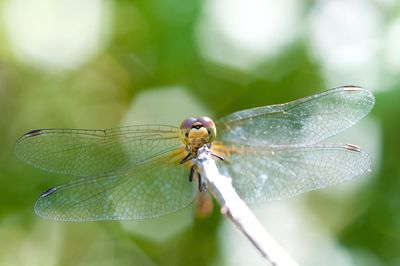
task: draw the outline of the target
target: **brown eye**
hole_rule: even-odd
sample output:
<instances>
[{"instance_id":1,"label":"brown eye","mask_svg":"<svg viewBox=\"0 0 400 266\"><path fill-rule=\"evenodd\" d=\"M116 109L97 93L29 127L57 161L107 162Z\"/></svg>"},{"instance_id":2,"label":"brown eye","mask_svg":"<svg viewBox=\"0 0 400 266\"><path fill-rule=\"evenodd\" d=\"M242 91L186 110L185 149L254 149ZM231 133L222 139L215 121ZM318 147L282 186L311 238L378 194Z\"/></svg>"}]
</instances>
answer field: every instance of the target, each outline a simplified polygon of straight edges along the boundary
<instances>
[{"instance_id":1,"label":"brown eye","mask_svg":"<svg viewBox=\"0 0 400 266\"><path fill-rule=\"evenodd\" d=\"M203 116L205 117L200 117L196 120L199 122L206 128L209 128L214 127L214 122L208 117L207 117Z\"/></svg>"},{"instance_id":2,"label":"brown eye","mask_svg":"<svg viewBox=\"0 0 400 266\"><path fill-rule=\"evenodd\" d=\"M205 117L205 116L203 117L199 117L197 120L197 122L201 123L207 130L209 136L209 140L210 142L214 140L216 136L216 128L214 123L209 117Z\"/></svg>"},{"instance_id":3,"label":"brown eye","mask_svg":"<svg viewBox=\"0 0 400 266\"><path fill-rule=\"evenodd\" d=\"M188 131L192 126L197 120L197 119L192 117L192 118L185 119L181 124L180 129L185 130L187 129Z\"/></svg>"}]
</instances>

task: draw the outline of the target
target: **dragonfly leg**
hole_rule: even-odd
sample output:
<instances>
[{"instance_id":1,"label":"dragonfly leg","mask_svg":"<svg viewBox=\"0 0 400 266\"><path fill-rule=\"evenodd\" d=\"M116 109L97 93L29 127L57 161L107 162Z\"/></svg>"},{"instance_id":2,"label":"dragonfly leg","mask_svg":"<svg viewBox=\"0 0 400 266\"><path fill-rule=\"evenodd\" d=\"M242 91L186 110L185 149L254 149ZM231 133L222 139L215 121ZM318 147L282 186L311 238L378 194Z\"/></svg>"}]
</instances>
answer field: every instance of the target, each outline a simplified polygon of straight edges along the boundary
<instances>
[{"instance_id":1,"label":"dragonfly leg","mask_svg":"<svg viewBox=\"0 0 400 266\"><path fill-rule=\"evenodd\" d=\"M206 184L204 180L200 174L201 173L197 173L198 176L199 190L201 192L205 190L206 190Z\"/></svg>"},{"instance_id":2,"label":"dragonfly leg","mask_svg":"<svg viewBox=\"0 0 400 266\"><path fill-rule=\"evenodd\" d=\"M224 157L221 156L213 153L211 153L211 155L217 158L222 161L224 161Z\"/></svg>"},{"instance_id":3,"label":"dragonfly leg","mask_svg":"<svg viewBox=\"0 0 400 266\"><path fill-rule=\"evenodd\" d=\"M181 160L180 164L182 164L192 159L193 159L192 154L193 153L189 153Z\"/></svg>"},{"instance_id":4,"label":"dragonfly leg","mask_svg":"<svg viewBox=\"0 0 400 266\"><path fill-rule=\"evenodd\" d=\"M194 164L190 169L189 180L191 182L193 181L195 173L196 175L197 173L198 185L199 191L201 192L205 190L206 190L206 184L204 180L198 171L197 172Z\"/></svg>"},{"instance_id":5,"label":"dragonfly leg","mask_svg":"<svg viewBox=\"0 0 400 266\"><path fill-rule=\"evenodd\" d=\"M211 153L211 155L217 158L222 161L225 159L221 156L217 154ZM206 144L209 149L211 148L211 143L207 143L209 144Z\"/></svg>"},{"instance_id":6,"label":"dragonfly leg","mask_svg":"<svg viewBox=\"0 0 400 266\"><path fill-rule=\"evenodd\" d=\"M195 172L195 165L192 165L190 169L189 180L191 183L193 181L193 177Z\"/></svg>"}]
</instances>

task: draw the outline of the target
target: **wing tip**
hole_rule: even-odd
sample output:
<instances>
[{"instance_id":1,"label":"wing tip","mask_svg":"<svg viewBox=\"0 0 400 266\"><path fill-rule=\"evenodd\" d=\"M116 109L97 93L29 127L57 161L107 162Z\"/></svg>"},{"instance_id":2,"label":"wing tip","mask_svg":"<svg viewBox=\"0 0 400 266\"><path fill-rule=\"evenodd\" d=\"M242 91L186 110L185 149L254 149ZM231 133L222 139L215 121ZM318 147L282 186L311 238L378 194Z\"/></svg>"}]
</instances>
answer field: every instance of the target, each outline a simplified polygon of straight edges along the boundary
<instances>
[{"instance_id":1,"label":"wing tip","mask_svg":"<svg viewBox=\"0 0 400 266\"><path fill-rule=\"evenodd\" d=\"M371 172L372 159L370 155L365 151L358 146L353 144L345 144L344 147L348 151L360 154L364 161L364 167L362 167L362 171L359 175L366 172Z\"/></svg>"},{"instance_id":2,"label":"wing tip","mask_svg":"<svg viewBox=\"0 0 400 266\"><path fill-rule=\"evenodd\" d=\"M36 129L32 130L24 134L23 137L33 137L38 136L43 134L43 129Z\"/></svg>"},{"instance_id":3,"label":"wing tip","mask_svg":"<svg viewBox=\"0 0 400 266\"><path fill-rule=\"evenodd\" d=\"M52 194L57 191L57 187L52 187L44 191L41 195L42 198L44 198Z\"/></svg>"},{"instance_id":4,"label":"wing tip","mask_svg":"<svg viewBox=\"0 0 400 266\"><path fill-rule=\"evenodd\" d=\"M22 135L16 142L13 150L17 157L21 160L25 161L25 158L23 152L21 152L22 147L19 145L25 140L32 137L39 136L43 134L43 130L41 129L34 129L36 130L32 130Z\"/></svg>"},{"instance_id":5,"label":"wing tip","mask_svg":"<svg viewBox=\"0 0 400 266\"><path fill-rule=\"evenodd\" d=\"M33 130L32 130L24 134L16 141L16 145L15 146L17 147L19 143L28 138L39 136L45 134L44 130L42 129L35 129Z\"/></svg>"},{"instance_id":6,"label":"wing tip","mask_svg":"<svg viewBox=\"0 0 400 266\"><path fill-rule=\"evenodd\" d=\"M360 96L364 98L365 101L370 107L368 111L368 112L371 110L375 103L375 97L371 90L365 88L357 85L346 85L339 88L346 92L352 93L356 92L360 92L361 95Z\"/></svg>"},{"instance_id":7,"label":"wing tip","mask_svg":"<svg viewBox=\"0 0 400 266\"><path fill-rule=\"evenodd\" d=\"M346 85L342 87L341 88L345 91L353 91L366 90L366 89L360 86L356 85Z\"/></svg>"},{"instance_id":8,"label":"wing tip","mask_svg":"<svg viewBox=\"0 0 400 266\"><path fill-rule=\"evenodd\" d=\"M359 152L361 152L361 148L359 146L352 144L345 144L344 148L350 151L357 152L361 153Z\"/></svg>"},{"instance_id":9,"label":"wing tip","mask_svg":"<svg viewBox=\"0 0 400 266\"><path fill-rule=\"evenodd\" d=\"M32 130L22 135L17 141L17 143L27 138L29 138L39 136L45 134L44 129L36 129Z\"/></svg>"},{"instance_id":10,"label":"wing tip","mask_svg":"<svg viewBox=\"0 0 400 266\"><path fill-rule=\"evenodd\" d=\"M341 87L340 87L343 91L350 92L362 92L366 94L368 96L375 99L375 97L371 90L365 88L361 86L355 85L346 85Z\"/></svg>"},{"instance_id":11,"label":"wing tip","mask_svg":"<svg viewBox=\"0 0 400 266\"><path fill-rule=\"evenodd\" d=\"M73 218L66 218L59 215L55 215L48 211L50 209L46 208L42 201L43 200L48 196L49 196L55 192L56 192L56 186L45 191L41 194L40 198L38 198L34 205L34 211L36 215L43 219L47 220L63 222L73 222L80 221L80 220Z\"/></svg>"}]
</instances>

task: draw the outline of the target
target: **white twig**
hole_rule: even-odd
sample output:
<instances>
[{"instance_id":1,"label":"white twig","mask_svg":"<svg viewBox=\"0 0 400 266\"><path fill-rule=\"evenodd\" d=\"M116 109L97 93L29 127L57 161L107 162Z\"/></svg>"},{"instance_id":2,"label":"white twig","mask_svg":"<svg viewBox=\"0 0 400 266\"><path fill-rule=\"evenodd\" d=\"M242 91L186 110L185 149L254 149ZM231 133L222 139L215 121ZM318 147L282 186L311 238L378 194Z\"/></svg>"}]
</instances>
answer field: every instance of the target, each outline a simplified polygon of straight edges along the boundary
<instances>
[{"instance_id":1,"label":"white twig","mask_svg":"<svg viewBox=\"0 0 400 266\"><path fill-rule=\"evenodd\" d=\"M211 151L205 146L198 150L198 155L193 161L202 177L206 179L207 188L216 198L222 207L221 212L231 221L236 225L238 229L244 233L245 235L268 261L273 265L282 266L293 266L298 265L275 241L265 230L254 215L247 206L240 198L231 184L230 178L221 175L219 172L214 160L211 155Z\"/></svg>"}]
</instances>

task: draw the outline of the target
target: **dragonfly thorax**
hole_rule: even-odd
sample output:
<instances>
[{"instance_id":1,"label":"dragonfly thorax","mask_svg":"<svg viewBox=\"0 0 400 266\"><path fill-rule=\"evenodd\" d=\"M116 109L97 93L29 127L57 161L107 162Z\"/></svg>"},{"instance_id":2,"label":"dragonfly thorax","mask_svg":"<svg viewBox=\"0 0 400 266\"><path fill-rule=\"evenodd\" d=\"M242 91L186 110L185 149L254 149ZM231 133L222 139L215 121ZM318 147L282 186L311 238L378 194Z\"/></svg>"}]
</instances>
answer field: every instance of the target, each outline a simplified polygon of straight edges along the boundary
<instances>
[{"instance_id":1,"label":"dragonfly thorax","mask_svg":"<svg viewBox=\"0 0 400 266\"><path fill-rule=\"evenodd\" d=\"M191 118L185 119L182 123L180 128L181 132L180 136L183 143L194 153L196 153L198 149L206 144L210 144L215 138L216 134L216 130L214 122L210 118L206 117L199 117L197 118Z\"/></svg>"}]
</instances>

